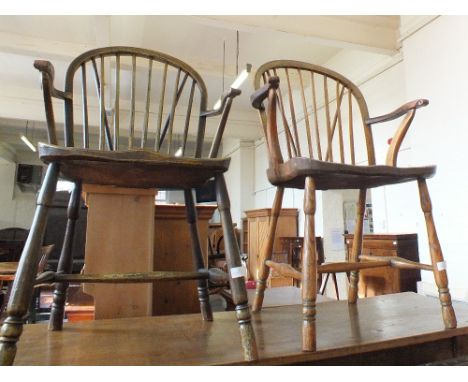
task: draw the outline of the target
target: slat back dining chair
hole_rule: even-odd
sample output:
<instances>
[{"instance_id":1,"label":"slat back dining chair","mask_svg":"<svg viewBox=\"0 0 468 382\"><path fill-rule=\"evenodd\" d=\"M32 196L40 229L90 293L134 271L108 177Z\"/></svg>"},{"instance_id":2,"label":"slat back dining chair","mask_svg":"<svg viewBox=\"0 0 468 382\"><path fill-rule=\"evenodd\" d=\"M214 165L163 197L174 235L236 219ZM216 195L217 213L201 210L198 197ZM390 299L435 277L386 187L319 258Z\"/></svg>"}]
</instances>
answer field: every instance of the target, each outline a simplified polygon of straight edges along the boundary
<instances>
[{"instance_id":1,"label":"slat back dining chair","mask_svg":"<svg viewBox=\"0 0 468 382\"><path fill-rule=\"evenodd\" d=\"M443 320L446 328L455 328L457 324L449 292L446 268L433 219L431 203L425 179L434 176L435 166L403 168L397 166L398 151L418 108L426 106L429 101L420 99L405 104L391 113L370 119L365 99L356 85L338 73L313 64L286 60L267 62L257 70L254 82L255 92L251 98L253 107L259 110L269 156L268 180L277 187L267 242L261 255L261 266L257 283L253 311L259 311L262 306L266 282L269 272L268 265L302 280L303 316L303 337L302 350L307 351L316 351L316 315L317 273L338 272L350 272L348 303L355 304L357 299L358 269L386 266L429 270L433 272L439 291ZM417 181L421 203L426 221L432 265L428 265L397 259L361 255L364 211L367 189L401 182ZM335 189L359 189L353 247L349 262L322 265L317 267L314 218L316 207L316 190L330 190ZM305 224L302 273L283 265L279 266L271 263L274 236L285 188L304 189L304 202ZM371 125L393 120L404 117L389 146L385 165L376 165Z\"/></svg>"},{"instance_id":2,"label":"slat back dining chair","mask_svg":"<svg viewBox=\"0 0 468 382\"><path fill-rule=\"evenodd\" d=\"M34 65L41 73L49 142L39 144L39 157L49 166L37 202L37 207L31 230L21 260L0 338L1 364L13 364L17 343L22 330L23 318L31 298L34 282L47 282L56 284L49 326L50 330L62 330L67 285L71 282L152 282L156 280L197 280L199 301L203 320L213 320L208 297L207 284L210 274L205 268L197 225L197 217L192 190L215 178L217 202L224 231L229 274L225 276L230 283L236 306L236 313L240 329L244 358L248 360L257 358L241 261L232 223L229 198L223 174L228 170L229 158L217 158L221 142L233 99L241 92L230 88L222 97L221 106L215 110L207 110L207 91L204 81L192 67L174 57L152 50L128 47L107 47L89 51L73 60L66 71L64 92L54 87L54 67L49 61L35 60ZM82 183L138 188L179 189L184 191L188 225L190 229L194 267L194 272L156 272L110 275L72 275L72 241L79 210ZM68 221L57 272L44 274L35 279L38 260L37 255L44 231L49 205L53 197L59 175L75 183L68 209ZM62 140L55 122L53 98L63 101L65 114ZM214 133L206 134L207 119L217 115L221 117Z\"/></svg>"}]
</instances>

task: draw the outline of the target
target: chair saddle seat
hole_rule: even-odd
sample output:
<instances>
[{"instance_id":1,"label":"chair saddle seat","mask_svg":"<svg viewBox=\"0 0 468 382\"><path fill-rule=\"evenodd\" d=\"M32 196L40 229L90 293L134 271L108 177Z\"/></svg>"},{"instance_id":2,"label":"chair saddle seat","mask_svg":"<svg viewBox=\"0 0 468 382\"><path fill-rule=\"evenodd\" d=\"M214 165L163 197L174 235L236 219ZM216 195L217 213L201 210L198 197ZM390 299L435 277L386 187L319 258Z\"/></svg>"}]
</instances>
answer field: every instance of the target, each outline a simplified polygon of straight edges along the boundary
<instances>
[{"instance_id":1,"label":"chair saddle seat","mask_svg":"<svg viewBox=\"0 0 468 382\"><path fill-rule=\"evenodd\" d=\"M414 167L397 167L381 165L363 166L343 164L322 161L301 157L295 157L280 165L276 168L272 167L268 169L267 174L269 180L273 185L303 189L305 182L305 177L312 176L315 181L316 190L341 189L351 189L370 188L393 184L402 183L415 180L421 178L425 179L433 176L436 171L436 166Z\"/></svg>"},{"instance_id":2,"label":"chair saddle seat","mask_svg":"<svg viewBox=\"0 0 468 382\"><path fill-rule=\"evenodd\" d=\"M230 158L208 159L177 157L166 155L156 152L138 149L125 151L107 151L71 148L39 143L39 157L45 163L56 162L60 164L60 172L66 179L75 180L80 180L85 183L137 188L191 188L202 185L217 174L226 172L229 166Z\"/></svg>"}]
</instances>

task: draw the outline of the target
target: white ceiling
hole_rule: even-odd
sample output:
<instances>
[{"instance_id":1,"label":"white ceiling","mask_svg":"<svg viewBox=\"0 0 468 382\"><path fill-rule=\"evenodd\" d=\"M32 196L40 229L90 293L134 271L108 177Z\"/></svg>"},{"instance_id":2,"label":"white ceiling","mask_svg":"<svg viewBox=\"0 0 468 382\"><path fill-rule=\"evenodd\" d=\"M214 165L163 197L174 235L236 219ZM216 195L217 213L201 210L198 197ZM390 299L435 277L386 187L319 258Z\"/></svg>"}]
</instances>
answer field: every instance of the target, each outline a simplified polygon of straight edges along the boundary
<instances>
[{"instance_id":1,"label":"white ceiling","mask_svg":"<svg viewBox=\"0 0 468 382\"><path fill-rule=\"evenodd\" d=\"M322 65L344 50L360 50L377 54L392 55L398 51L398 38L399 16L0 16L0 141L14 150L25 149L17 138L18 132L24 130L25 120L33 121L36 137L45 138L44 113L38 73L32 66L33 61L38 58L50 60L56 68L56 88L63 88L64 73L70 61L80 53L93 48L112 45L127 45L157 50L174 56L194 67L202 76L207 84L210 104L215 102L222 90L223 59L222 55L223 41L226 42L225 86L229 86L236 74L236 31L240 32L239 68L243 68L246 63L252 63L254 72L259 65L274 59L293 59L311 62ZM225 132L227 136L246 139L257 139L261 134L256 114L250 106L249 97L253 90L251 80L242 86L243 94L235 101L230 122L236 127ZM58 109L57 120L61 118Z\"/></svg>"}]
</instances>

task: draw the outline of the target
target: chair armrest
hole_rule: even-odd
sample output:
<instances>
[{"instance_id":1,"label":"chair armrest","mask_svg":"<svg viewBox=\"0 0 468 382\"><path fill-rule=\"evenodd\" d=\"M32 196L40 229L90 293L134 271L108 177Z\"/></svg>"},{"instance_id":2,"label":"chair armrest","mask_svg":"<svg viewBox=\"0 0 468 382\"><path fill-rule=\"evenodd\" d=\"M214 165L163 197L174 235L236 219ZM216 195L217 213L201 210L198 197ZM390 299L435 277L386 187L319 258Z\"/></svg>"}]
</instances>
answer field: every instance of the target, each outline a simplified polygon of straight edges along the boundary
<instances>
[{"instance_id":1,"label":"chair armrest","mask_svg":"<svg viewBox=\"0 0 468 382\"><path fill-rule=\"evenodd\" d=\"M41 72L43 96L44 98L45 111L48 129L48 137L49 143L56 145L58 143L56 135L55 121L52 101L52 97L58 98L64 100L70 100L72 99L71 95L56 89L53 84L55 71L53 65L49 61L41 60L35 60L33 66Z\"/></svg>"},{"instance_id":2,"label":"chair armrest","mask_svg":"<svg viewBox=\"0 0 468 382\"><path fill-rule=\"evenodd\" d=\"M216 116L221 114L225 111L225 107L228 101L228 99L232 99L241 94L241 90L232 88L231 88L221 96L221 103L220 107L216 109L208 110L201 112L201 116L209 117Z\"/></svg>"},{"instance_id":3,"label":"chair armrest","mask_svg":"<svg viewBox=\"0 0 468 382\"><path fill-rule=\"evenodd\" d=\"M419 99L407 103L390 113L379 117L369 118L366 121L367 124L372 124L385 122L393 120L405 115L405 116L393 137L387 152L386 165L391 166L396 166L398 153L404 138L414 118L417 109L428 105L429 101L425 99Z\"/></svg>"},{"instance_id":4,"label":"chair armrest","mask_svg":"<svg viewBox=\"0 0 468 382\"><path fill-rule=\"evenodd\" d=\"M365 121L368 124L374 124L378 123L387 122L398 118L404 115L410 111L426 106L430 103L427 99L419 99L404 104L397 109L390 113L380 116L369 118Z\"/></svg>"},{"instance_id":5,"label":"chair armrest","mask_svg":"<svg viewBox=\"0 0 468 382\"><path fill-rule=\"evenodd\" d=\"M42 76L42 85L48 88L51 96L57 98L64 100L67 99L72 99L70 94L59 90L55 88L53 84L55 72L54 67L51 62L44 60L35 60L33 66L41 72Z\"/></svg>"},{"instance_id":6,"label":"chair armrest","mask_svg":"<svg viewBox=\"0 0 468 382\"><path fill-rule=\"evenodd\" d=\"M260 110L264 110L263 103L264 100L268 97L269 91L271 88L278 89L279 85L280 82L279 77L274 76L269 78L268 83L253 93L250 98L252 106L257 109Z\"/></svg>"},{"instance_id":7,"label":"chair armrest","mask_svg":"<svg viewBox=\"0 0 468 382\"><path fill-rule=\"evenodd\" d=\"M253 107L259 110L260 115L264 129L265 136L268 149L270 166L276 166L283 161L281 150L278 138L278 130L276 117L277 109L277 91L279 87L280 81L279 77L273 76L268 78L268 83L266 84L251 95L250 99ZM267 111L263 105L263 101L268 97L268 106Z\"/></svg>"},{"instance_id":8,"label":"chair armrest","mask_svg":"<svg viewBox=\"0 0 468 382\"><path fill-rule=\"evenodd\" d=\"M224 132L229 115L232 103L234 98L241 94L241 91L238 89L231 88L225 93L224 93L221 99L221 105L218 109L202 112L201 116L209 117L216 116L222 114L222 116L218 125L210 150L209 154L209 158L215 158L218 156L218 152Z\"/></svg>"}]
</instances>

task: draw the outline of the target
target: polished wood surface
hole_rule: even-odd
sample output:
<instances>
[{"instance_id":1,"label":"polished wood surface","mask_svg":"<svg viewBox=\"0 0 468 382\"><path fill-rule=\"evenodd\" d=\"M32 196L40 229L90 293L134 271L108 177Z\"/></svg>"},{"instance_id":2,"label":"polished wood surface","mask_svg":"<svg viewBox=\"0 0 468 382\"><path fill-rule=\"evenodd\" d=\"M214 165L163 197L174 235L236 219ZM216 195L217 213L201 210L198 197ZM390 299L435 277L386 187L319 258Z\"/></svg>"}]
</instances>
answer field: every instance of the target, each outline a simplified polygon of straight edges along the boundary
<instances>
[{"instance_id":1,"label":"polished wood surface","mask_svg":"<svg viewBox=\"0 0 468 382\"><path fill-rule=\"evenodd\" d=\"M263 303L263 307L276 307L292 305L298 305L302 303L302 292L300 288L295 287L291 286L281 287L273 288L266 293L264 299ZM326 296L317 295L317 302L321 302L334 301ZM248 289L249 300L252 301L255 296L255 289Z\"/></svg>"},{"instance_id":2,"label":"polished wood surface","mask_svg":"<svg viewBox=\"0 0 468 382\"><path fill-rule=\"evenodd\" d=\"M301 352L300 332L302 309L300 305L266 308L252 317L258 342L259 356L258 364L276 365L317 363L339 364L351 359L358 363L390 364L396 360L392 357L402 353L401 364L421 363L455 357L455 353L468 354L468 346L454 347L455 340L468 335L468 304L455 302L459 318L460 328L445 330L439 316L438 300L409 293L379 296L358 301L357 305L349 306L346 301L335 301L319 303L317 313L317 352ZM168 317L150 317L65 324L63 332L47 332L47 326L39 324L25 326L24 340L18 343L17 365L188 365L243 364L238 328L234 319L234 312L219 312L212 322L201 321L198 315L180 315ZM423 359L421 353L405 351L405 347L428 346L437 341L441 341L437 351L433 348L425 352ZM371 355L384 351L387 355L374 360ZM447 354L446 343L450 345ZM405 324L401 323L405 316Z\"/></svg>"},{"instance_id":3,"label":"polished wood surface","mask_svg":"<svg viewBox=\"0 0 468 382\"><path fill-rule=\"evenodd\" d=\"M14 274L17 270L19 262L0 262L0 274L3 275L9 275Z\"/></svg>"}]
</instances>

